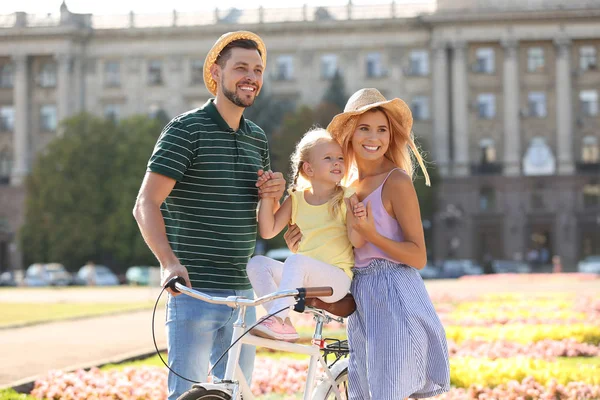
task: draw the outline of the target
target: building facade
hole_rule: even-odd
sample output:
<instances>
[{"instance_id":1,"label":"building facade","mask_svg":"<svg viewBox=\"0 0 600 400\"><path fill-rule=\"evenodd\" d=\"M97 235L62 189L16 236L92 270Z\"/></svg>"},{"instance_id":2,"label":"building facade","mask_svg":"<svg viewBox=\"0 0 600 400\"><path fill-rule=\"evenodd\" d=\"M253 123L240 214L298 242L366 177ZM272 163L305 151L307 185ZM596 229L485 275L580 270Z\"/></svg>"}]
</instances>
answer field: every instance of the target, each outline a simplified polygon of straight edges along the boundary
<instances>
[{"instance_id":1,"label":"building facade","mask_svg":"<svg viewBox=\"0 0 600 400\"><path fill-rule=\"evenodd\" d=\"M268 61L265 87L279 100L316 106L337 70L342 74L349 94L363 87L377 87L388 97L402 97L411 107L415 120L414 133L430 149L429 160L440 176L437 213L424 227L433 230L432 252L436 258L505 259L527 259L542 265L553 255L560 255L567 270L587 254L600 254L600 116L598 111L600 31L600 6L598 2L545 0L527 1L440 0L436 3L392 4L377 6L307 7L296 9L217 10L208 14L176 13L165 16L136 14L107 17L70 13L64 2L57 17L17 13L0 18L0 270L21 267L16 235L23 221L24 181L38 152L60 133L59 121L82 110L116 119L135 114L164 112L171 117L205 102L210 96L201 79L204 57L218 36L228 31L244 29L259 33L268 45Z\"/></svg>"}]
</instances>

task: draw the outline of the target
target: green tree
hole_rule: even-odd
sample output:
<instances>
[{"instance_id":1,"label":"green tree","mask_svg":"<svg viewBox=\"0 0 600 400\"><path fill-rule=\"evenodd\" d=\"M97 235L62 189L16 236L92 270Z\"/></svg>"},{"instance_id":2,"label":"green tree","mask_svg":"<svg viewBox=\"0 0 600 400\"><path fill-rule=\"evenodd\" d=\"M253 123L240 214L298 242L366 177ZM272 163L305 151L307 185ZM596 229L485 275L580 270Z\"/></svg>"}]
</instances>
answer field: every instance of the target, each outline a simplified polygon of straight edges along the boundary
<instances>
[{"instance_id":1,"label":"green tree","mask_svg":"<svg viewBox=\"0 0 600 400\"><path fill-rule=\"evenodd\" d=\"M341 112L344 108L348 99L348 95L346 94L345 85L343 77L339 72L337 69L330 82L330 84L323 97L322 102L336 105Z\"/></svg>"},{"instance_id":2,"label":"green tree","mask_svg":"<svg viewBox=\"0 0 600 400\"><path fill-rule=\"evenodd\" d=\"M286 114L294 111L295 105L293 101L277 98L271 94L267 87L263 87L260 94L257 98L252 106L247 108L244 112L244 116L256 124L263 129L270 139L279 130L283 119Z\"/></svg>"},{"instance_id":3,"label":"green tree","mask_svg":"<svg viewBox=\"0 0 600 400\"><path fill-rule=\"evenodd\" d=\"M426 186L425 178L419 166L415 163L417 166L415 169L413 182L417 193L424 230L425 238L429 255L433 249L433 219L436 209L436 202L439 179L439 174L437 169L431 162L430 154L427 150L428 146L424 139L415 140L417 147L421 150L431 183L430 187Z\"/></svg>"},{"instance_id":4,"label":"green tree","mask_svg":"<svg viewBox=\"0 0 600 400\"><path fill-rule=\"evenodd\" d=\"M62 122L63 135L50 143L46 149L37 159L27 182L27 195L24 225L21 230L20 237L26 263L39 262L60 262L73 271L88 260L107 264L120 273L132 263L156 263L143 242L131 213L137 192L144 173L146 164L161 127L157 120L147 117L136 117L116 124L111 121L85 114L81 114Z\"/></svg>"}]
</instances>

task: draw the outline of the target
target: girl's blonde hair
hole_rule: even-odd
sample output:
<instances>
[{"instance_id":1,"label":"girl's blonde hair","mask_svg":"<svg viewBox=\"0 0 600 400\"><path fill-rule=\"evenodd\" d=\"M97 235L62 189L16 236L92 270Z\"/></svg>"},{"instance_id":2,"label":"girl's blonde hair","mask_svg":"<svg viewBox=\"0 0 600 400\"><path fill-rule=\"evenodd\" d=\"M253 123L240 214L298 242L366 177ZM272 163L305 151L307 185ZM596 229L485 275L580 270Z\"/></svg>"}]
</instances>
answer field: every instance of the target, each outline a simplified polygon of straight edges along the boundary
<instances>
[{"instance_id":1,"label":"girl's blonde hair","mask_svg":"<svg viewBox=\"0 0 600 400\"><path fill-rule=\"evenodd\" d=\"M292 181L290 187L291 191L303 191L311 186L310 182L303 170L304 163L309 162L311 150L319 143L328 142L332 142L337 143L326 129L319 128L314 128L307 132L297 144L294 152L291 157ZM337 184L333 197L328 202L330 215L334 218L340 212L342 204L344 200L344 190L341 184Z\"/></svg>"},{"instance_id":2,"label":"girl's blonde hair","mask_svg":"<svg viewBox=\"0 0 600 400\"><path fill-rule=\"evenodd\" d=\"M385 156L397 166L405 171L412 179L415 168L415 160L419 165L425 178L427 187L431 185L430 178L424 163L422 155L414 142L414 134L402 126L400 122L391 118L383 107L375 107L364 112L372 112L379 111L383 112L387 119L390 130L390 142L387 150ZM347 178L352 179L356 169L355 158L351 146L351 140L357 126L359 120L362 114L350 117L339 137L341 141L341 145L346 160L347 172L352 169L352 173L347 173Z\"/></svg>"}]
</instances>

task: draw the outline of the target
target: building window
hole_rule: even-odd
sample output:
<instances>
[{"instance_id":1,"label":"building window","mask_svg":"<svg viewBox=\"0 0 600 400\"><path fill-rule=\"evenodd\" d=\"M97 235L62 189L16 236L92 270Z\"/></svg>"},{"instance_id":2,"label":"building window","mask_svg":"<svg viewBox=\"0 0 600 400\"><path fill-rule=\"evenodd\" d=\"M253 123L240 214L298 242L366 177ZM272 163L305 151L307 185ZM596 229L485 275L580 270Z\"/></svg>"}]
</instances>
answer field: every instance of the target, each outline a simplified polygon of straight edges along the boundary
<instances>
[{"instance_id":1,"label":"building window","mask_svg":"<svg viewBox=\"0 0 600 400\"><path fill-rule=\"evenodd\" d=\"M528 49L527 58L527 68L528 72L543 72L545 65L544 53L544 49L540 47L533 47Z\"/></svg>"},{"instance_id":2,"label":"building window","mask_svg":"<svg viewBox=\"0 0 600 400\"><path fill-rule=\"evenodd\" d=\"M418 75L423 76L429 74L429 53L425 50L414 50L410 52L410 56L409 75Z\"/></svg>"},{"instance_id":3,"label":"building window","mask_svg":"<svg viewBox=\"0 0 600 400\"><path fill-rule=\"evenodd\" d=\"M334 77L338 67L337 64L337 55L333 54L324 54L321 58L321 78L326 79L331 79Z\"/></svg>"},{"instance_id":4,"label":"building window","mask_svg":"<svg viewBox=\"0 0 600 400\"><path fill-rule=\"evenodd\" d=\"M489 74L493 74L495 71L495 53L493 48L478 48L476 51L476 58L477 60L474 66L474 72Z\"/></svg>"},{"instance_id":5,"label":"building window","mask_svg":"<svg viewBox=\"0 0 600 400\"><path fill-rule=\"evenodd\" d=\"M378 52L372 53L367 54L366 61L366 74L368 78L378 78L383 76L384 74L382 60L382 54Z\"/></svg>"},{"instance_id":6,"label":"building window","mask_svg":"<svg viewBox=\"0 0 600 400\"><path fill-rule=\"evenodd\" d=\"M600 162L600 147L598 142L598 138L594 136L585 136L582 140L582 151L581 155L583 163L594 164Z\"/></svg>"},{"instance_id":7,"label":"building window","mask_svg":"<svg viewBox=\"0 0 600 400\"><path fill-rule=\"evenodd\" d=\"M481 159L480 161L482 165L495 163L497 159L496 153L496 149L494 140L490 138L486 138L481 140L479 144L481 152Z\"/></svg>"},{"instance_id":8,"label":"building window","mask_svg":"<svg viewBox=\"0 0 600 400\"><path fill-rule=\"evenodd\" d=\"M162 85L163 81L162 74L162 60L151 60L148 65L148 85Z\"/></svg>"},{"instance_id":9,"label":"building window","mask_svg":"<svg viewBox=\"0 0 600 400\"><path fill-rule=\"evenodd\" d=\"M44 131L52 132L56 131L57 125L57 109L55 105L45 105L41 107L40 112L41 119L40 123L41 125L41 129Z\"/></svg>"},{"instance_id":10,"label":"building window","mask_svg":"<svg viewBox=\"0 0 600 400\"><path fill-rule=\"evenodd\" d=\"M194 85L199 85L203 84L204 80L204 74L203 70L204 60L195 59L191 61L191 83Z\"/></svg>"},{"instance_id":11,"label":"building window","mask_svg":"<svg viewBox=\"0 0 600 400\"><path fill-rule=\"evenodd\" d=\"M47 62L42 64L39 74L38 78L38 82L39 86L47 88L51 87L55 87L57 82L57 77L56 64L52 62Z\"/></svg>"},{"instance_id":12,"label":"building window","mask_svg":"<svg viewBox=\"0 0 600 400\"><path fill-rule=\"evenodd\" d=\"M598 92L595 90L585 90L581 91L579 96L580 100L581 108L583 115L588 116L598 116Z\"/></svg>"},{"instance_id":13,"label":"building window","mask_svg":"<svg viewBox=\"0 0 600 400\"><path fill-rule=\"evenodd\" d=\"M411 101L411 107L413 118L416 120L427 120L430 118L429 107L429 100L427 96L414 96Z\"/></svg>"},{"instance_id":14,"label":"building window","mask_svg":"<svg viewBox=\"0 0 600 400\"><path fill-rule=\"evenodd\" d=\"M120 118L120 105L118 104L106 104L104 107L104 117L114 122L117 122Z\"/></svg>"},{"instance_id":15,"label":"building window","mask_svg":"<svg viewBox=\"0 0 600 400\"><path fill-rule=\"evenodd\" d=\"M478 115L480 119L490 119L494 118L496 114L495 99L495 94L485 93L483 94L479 94L477 99Z\"/></svg>"},{"instance_id":16,"label":"building window","mask_svg":"<svg viewBox=\"0 0 600 400\"><path fill-rule=\"evenodd\" d=\"M597 55L596 48L592 46L583 46L579 48L580 64L580 68L582 71L593 70L597 69Z\"/></svg>"},{"instance_id":17,"label":"building window","mask_svg":"<svg viewBox=\"0 0 600 400\"><path fill-rule=\"evenodd\" d=\"M14 83L14 68L12 63L7 63L0 65L0 88L12 88Z\"/></svg>"},{"instance_id":18,"label":"building window","mask_svg":"<svg viewBox=\"0 0 600 400\"><path fill-rule=\"evenodd\" d=\"M547 116L547 112L546 95L544 92L528 92L528 109L529 115L534 117L543 118Z\"/></svg>"},{"instance_id":19,"label":"building window","mask_svg":"<svg viewBox=\"0 0 600 400\"><path fill-rule=\"evenodd\" d=\"M12 169L12 154L9 150L5 149L0 152L0 183L8 183L9 181Z\"/></svg>"},{"instance_id":20,"label":"building window","mask_svg":"<svg viewBox=\"0 0 600 400\"><path fill-rule=\"evenodd\" d=\"M583 188L583 199L585 208L595 208L600 207L600 184L596 183L588 183Z\"/></svg>"},{"instance_id":21,"label":"building window","mask_svg":"<svg viewBox=\"0 0 600 400\"><path fill-rule=\"evenodd\" d=\"M293 79L293 55L281 55L277 57L276 64L276 68L274 74L274 80L281 81L288 81Z\"/></svg>"},{"instance_id":22,"label":"building window","mask_svg":"<svg viewBox=\"0 0 600 400\"><path fill-rule=\"evenodd\" d=\"M104 78L105 86L110 87L116 87L120 86L120 63L116 61L107 61L104 65Z\"/></svg>"},{"instance_id":23,"label":"building window","mask_svg":"<svg viewBox=\"0 0 600 400\"><path fill-rule=\"evenodd\" d=\"M479 207L480 211L492 211L495 207L495 190L490 187L482 187L479 192Z\"/></svg>"},{"instance_id":24,"label":"building window","mask_svg":"<svg viewBox=\"0 0 600 400\"><path fill-rule=\"evenodd\" d=\"M14 108L11 106L0 106L0 132L14 132Z\"/></svg>"}]
</instances>

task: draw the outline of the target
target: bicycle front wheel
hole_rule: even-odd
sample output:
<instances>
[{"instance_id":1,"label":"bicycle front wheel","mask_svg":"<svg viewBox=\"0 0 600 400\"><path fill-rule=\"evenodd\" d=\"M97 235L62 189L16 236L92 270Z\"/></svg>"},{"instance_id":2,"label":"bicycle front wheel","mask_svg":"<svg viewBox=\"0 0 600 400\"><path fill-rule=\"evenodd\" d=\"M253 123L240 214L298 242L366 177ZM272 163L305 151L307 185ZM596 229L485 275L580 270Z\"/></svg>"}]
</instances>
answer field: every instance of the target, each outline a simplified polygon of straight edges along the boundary
<instances>
[{"instance_id":1,"label":"bicycle front wheel","mask_svg":"<svg viewBox=\"0 0 600 400\"><path fill-rule=\"evenodd\" d=\"M231 397L228 393L218 389L214 389L208 390L204 388L199 387L195 387L187 391L176 400L231 400Z\"/></svg>"},{"instance_id":2,"label":"bicycle front wheel","mask_svg":"<svg viewBox=\"0 0 600 400\"><path fill-rule=\"evenodd\" d=\"M328 380L325 380L318 385L315 390L312 399L315 400L346 400L349 398L348 385L348 358L339 360L330 370L335 380L336 385L342 398L338 399L334 390L331 384Z\"/></svg>"}]
</instances>

